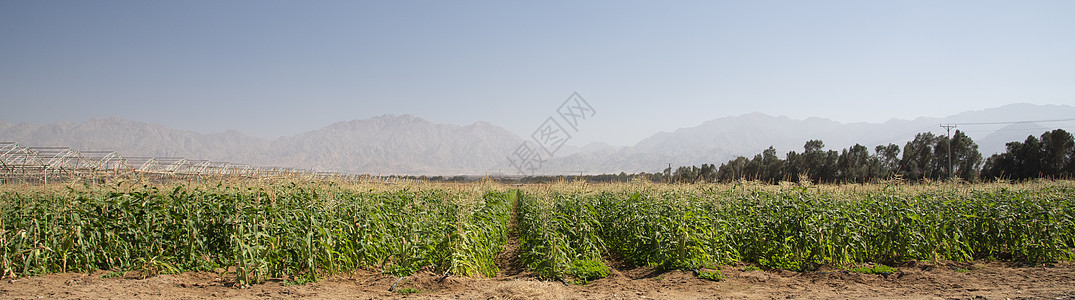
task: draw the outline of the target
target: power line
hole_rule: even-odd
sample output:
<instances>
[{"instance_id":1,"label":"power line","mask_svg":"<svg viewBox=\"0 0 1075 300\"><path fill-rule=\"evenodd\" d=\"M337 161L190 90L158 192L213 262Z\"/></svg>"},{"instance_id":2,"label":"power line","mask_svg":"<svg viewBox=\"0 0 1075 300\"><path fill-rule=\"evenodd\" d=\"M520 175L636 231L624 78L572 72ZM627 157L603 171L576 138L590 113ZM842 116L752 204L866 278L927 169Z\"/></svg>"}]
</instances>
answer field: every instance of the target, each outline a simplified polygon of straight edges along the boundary
<instances>
[{"instance_id":1,"label":"power line","mask_svg":"<svg viewBox=\"0 0 1075 300\"><path fill-rule=\"evenodd\" d=\"M952 177L952 168L951 145L951 129L958 127L954 124L942 124L939 126L947 130L946 131L948 136L947 140L948 158L948 167L949 179L953 178Z\"/></svg>"},{"instance_id":2,"label":"power line","mask_svg":"<svg viewBox=\"0 0 1075 300\"><path fill-rule=\"evenodd\" d=\"M1024 128L1006 129L988 130L990 129L972 130L960 130L963 132L1001 132L1024 131L1035 131L1043 129L1048 130L1053 127L1038 127L1034 128ZM1075 129L1075 127L1067 126L1062 127L1056 127L1053 129Z\"/></svg>"},{"instance_id":3,"label":"power line","mask_svg":"<svg viewBox=\"0 0 1075 300\"><path fill-rule=\"evenodd\" d=\"M1074 117L1069 119L1059 119L1037 120L1014 121L1004 122L974 122L952 123L948 123L951 125L992 125L1015 124L1040 123L1055 122L1075 121ZM908 136L923 132L925 130L933 127L932 125L928 126L904 133L899 134L886 138L877 140L869 144L876 144L880 142L886 142L901 137ZM983 130L960 130L966 132L980 132ZM1010 129L1006 130L994 130L997 131L1008 131L1023 130L1021 129Z\"/></svg>"},{"instance_id":4,"label":"power line","mask_svg":"<svg viewBox=\"0 0 1075 300\"><path fill-rule=\"evenodd\" d=\"M895 139L900 137L914 135L922 132L927 129L933 128L933 125L929 125L931 126L928 126L904 133L899 134L894 136L883 139L879 139L873 142L867 143L868 144L876 144L882 142L890 142Z\"/></svg>"},{"instance_id":5,"label":"power line","mask_svg":"<svg viewBox=\"0 0 1075 300\"><path fill-rule=\"evenodd\" d=\"M1075 118L1068 119L1061 119L1039 120L1016 121L1002 122L973 122L953 123L951 124L958 125L997 125L1012 124L1035 123L1060 122L1071 121L1075 121Z\"/></svg>"}]
</instances>

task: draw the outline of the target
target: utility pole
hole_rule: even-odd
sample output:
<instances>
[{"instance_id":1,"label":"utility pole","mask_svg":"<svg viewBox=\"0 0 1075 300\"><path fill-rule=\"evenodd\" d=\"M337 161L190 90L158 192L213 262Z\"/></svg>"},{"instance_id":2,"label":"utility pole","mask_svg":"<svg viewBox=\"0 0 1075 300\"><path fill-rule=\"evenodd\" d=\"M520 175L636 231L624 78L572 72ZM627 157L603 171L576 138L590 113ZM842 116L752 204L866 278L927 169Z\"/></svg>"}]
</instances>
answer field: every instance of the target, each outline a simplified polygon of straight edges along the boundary
<instances>
[{"instance_id":1,"label":"utility pole","mask_svg":"<svg viewBox=\"0 0 1075 300\"><path fill-rule=\"evenodd\" d=\"M666 174L666 181L667 183L671 183L671 177L672 171L671 166L671 162L668 163L668 168Z\"/></svg>"},{"instance_id":2,"label":"utility pole","mask_svg":"<svg viewBox=\"0 0 1075 300\"><path fill-rule=\"evenodd\" d=\"M956 128L956 124L941 124L940 127L945 128L948 136L947 142L948 146L948 166L949 180L953 179L952 175L953 169L952 164L951 133L951 129Z\"/></svg>"}]
</instances>

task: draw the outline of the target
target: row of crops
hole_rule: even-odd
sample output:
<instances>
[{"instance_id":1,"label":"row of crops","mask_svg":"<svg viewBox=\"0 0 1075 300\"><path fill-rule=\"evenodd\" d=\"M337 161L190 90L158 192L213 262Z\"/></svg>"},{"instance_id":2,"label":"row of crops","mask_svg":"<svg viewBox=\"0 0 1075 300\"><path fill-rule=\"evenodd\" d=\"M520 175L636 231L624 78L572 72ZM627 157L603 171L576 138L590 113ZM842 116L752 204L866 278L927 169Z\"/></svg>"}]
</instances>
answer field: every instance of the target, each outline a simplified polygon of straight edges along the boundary
<instances>
[{"instance_id":1,"label":"row of crops","mask_svg":"<svg viewBox=\"0 0 1075 300\"><path fill-rule=\"evenodd\" d=\"M543 278L588 280L608 275L609 265L650 266L660 269L711 269L740 260L766 268L809 270L821 265L847 266L863 262L994 259L1038 263L1072 259L1075 246L1075 184L1063 181L1018 185L866 186L783 187L739 185L535 185L512 189L492 184L392 186L277 183L198 187L106 186L57 186L45 188L0 188L0 268L3 278L61 272L91 272L97 270L137 270L155 273L232 269L238 282L255 283L276 277L303 283L324 276L367 269L405 277L421 269L460 276L495 276L499 270L497 259L510 235L518 239L518 254L528 270Z\"/></svg>"},{"instance_id":2,"label":"row of crops","mask_svg":"<svg viewBox=\"0 0 1075 300\"><path fill-rule=\"evenodd\" d=\"M494 276L498 269L493 261L507 237L511 195L493 190L482 192L459 192L442 189L360 191L288 185L257 188L227 187L204 189L142 187L125 190L97 191L5 192L0 200L0 252L0 264L4 276L23 276L56 272L87 272L97 270L138 270L169 273L188 271L204 271L233 267L238 280L244 283L257 283L269 278L286 278L298 282L312 281L321 276L352 271L361 268L373 268L397 275L410 274L425 266L434 271L469 276Z\"/></svg>"},{"instance_id":3,"label":"row of crops","mask_svg":"<svg viewBox=\"0 0 1075 300\"><path fill-rule=\"evenodd\" d=\"M737 261L753 263L763 267L803 271L823 265L849 266L864 262L886 263L910 260L960 260L989 259L1039 263L1072 259L1075 246L1075 190L1068 186L1052 185L1037 188L906 191L881 187L851 193L838 189L788 188L776 190L721 188L639 189L621 188L590 191L583 189L564 189L539 196L523 197L519 220L519 229L531 252L524 257L533 271L546 278L592 278L602 267L600 257L615 257L635 266L647 265L665 269L687 269L714 268Z\"/></svg>"}]
</instances>

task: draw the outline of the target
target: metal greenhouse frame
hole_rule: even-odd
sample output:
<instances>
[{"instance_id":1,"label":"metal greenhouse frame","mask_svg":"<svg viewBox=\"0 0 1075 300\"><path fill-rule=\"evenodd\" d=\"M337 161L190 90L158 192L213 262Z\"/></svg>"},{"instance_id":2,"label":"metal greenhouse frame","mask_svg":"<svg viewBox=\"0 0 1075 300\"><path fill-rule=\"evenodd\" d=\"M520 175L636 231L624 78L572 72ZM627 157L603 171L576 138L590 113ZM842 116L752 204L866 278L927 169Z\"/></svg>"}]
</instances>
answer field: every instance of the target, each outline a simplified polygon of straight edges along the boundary
<instances>
[{"instance_id":1,"label":"metal greenhouse frame","mask_svg":"<svg viewBox=\"0 0 1075 300\"><path fill-rule=\"evenodd\" d=\"M16 142L0 142L0 184L44 184L77 180L100 182L114 178L134 178L157 181L177 180L198 181L210 179L241 178L302 178L345 181L368 180L381 180L368 175L357 175L333 172L313 171L297 168L270 166L254 166L229 162L191 159L180 157L158 157L136 156L126 157L115 151L79 151L69 147L41 146L26 146Z\"/></svg>"}]
</instances>

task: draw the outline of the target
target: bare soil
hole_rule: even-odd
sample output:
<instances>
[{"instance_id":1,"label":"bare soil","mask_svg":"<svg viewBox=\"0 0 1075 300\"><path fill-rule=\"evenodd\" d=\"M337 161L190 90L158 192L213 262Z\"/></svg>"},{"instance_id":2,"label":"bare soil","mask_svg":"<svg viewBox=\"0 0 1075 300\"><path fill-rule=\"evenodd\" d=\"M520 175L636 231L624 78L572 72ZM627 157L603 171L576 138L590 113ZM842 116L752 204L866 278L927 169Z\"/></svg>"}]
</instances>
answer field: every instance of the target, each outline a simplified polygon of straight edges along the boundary
<instances>
[{"instance_id":1,"label":"bare soil","mask_svg":"<svg viewBox=\"0 0 1075 300\"><path fill-rule=\"evenodd\" d=\"M699 279L690 271L658 272L648 268L614 270L610 276L584 285L567 285L563 283L537 280L531 273L519 270L521 263L504 261L506 267L496 278L465 278L435 274L425 271L401 279L380 273L363 271L344 276L338 275L305 285L289 285L279 279L248 287L235 286L232 279L207 272L194 272L175 275L161 275L144 278L135 271L113 278L105 278L108 272L101 271L93 274L68 273L0 280L0 299L182 299L226 298L239 299L289 299L296 298L361 299L400 298L413 299L767 299L839 299L862 298L905 299L1075 299L1075 264L1065 261L1052 266L1022 266L1011 263L982 261L967 263L939 262L907 262L897 265L898 272L886 276L849 272L829 268L808 272L746 270L746 265L722 266L722 272L728 278L717 282ZM396 282L395 292L388 290ZM400 291L417 291L405 294Z\"/></svg>"}]
</instances>

